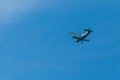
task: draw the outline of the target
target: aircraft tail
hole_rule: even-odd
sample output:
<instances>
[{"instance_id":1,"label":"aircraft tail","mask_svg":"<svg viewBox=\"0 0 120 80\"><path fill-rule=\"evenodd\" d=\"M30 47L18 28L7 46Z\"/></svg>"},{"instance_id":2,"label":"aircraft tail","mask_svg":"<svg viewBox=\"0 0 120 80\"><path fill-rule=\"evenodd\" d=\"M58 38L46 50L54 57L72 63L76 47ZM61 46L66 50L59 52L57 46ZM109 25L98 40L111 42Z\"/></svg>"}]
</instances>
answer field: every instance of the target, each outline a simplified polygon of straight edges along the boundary
<instances>
[{"instance_id":1,"label":"aircraft tail","mask_svg":"<svg viewBox=\"0 0 120 80\"><path fill-rule=\"evenodd\" d=\"M88 28L84 30L87 31L92 32L94 31Z\"/></svg>"}]
</instances>

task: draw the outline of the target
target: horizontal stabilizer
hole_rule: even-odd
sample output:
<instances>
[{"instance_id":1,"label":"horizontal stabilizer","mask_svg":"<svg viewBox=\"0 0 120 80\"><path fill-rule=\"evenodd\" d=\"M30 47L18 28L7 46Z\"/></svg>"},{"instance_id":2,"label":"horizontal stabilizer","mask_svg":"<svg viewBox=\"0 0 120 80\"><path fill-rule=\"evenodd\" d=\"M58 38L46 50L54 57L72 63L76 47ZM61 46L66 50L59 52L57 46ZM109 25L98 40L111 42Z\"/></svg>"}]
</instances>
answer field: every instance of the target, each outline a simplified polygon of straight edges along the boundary
<instances>
[{"instance_id":1,"label":"horizontal stabilizer","mask_svg":"<svg viewBox=\"0 0 120 80\"><path fill-rule=\"evenodd\" d=\"M74 36L71 38L78 39L80 39L78 37Z\"/></svg>"}]
</instances>

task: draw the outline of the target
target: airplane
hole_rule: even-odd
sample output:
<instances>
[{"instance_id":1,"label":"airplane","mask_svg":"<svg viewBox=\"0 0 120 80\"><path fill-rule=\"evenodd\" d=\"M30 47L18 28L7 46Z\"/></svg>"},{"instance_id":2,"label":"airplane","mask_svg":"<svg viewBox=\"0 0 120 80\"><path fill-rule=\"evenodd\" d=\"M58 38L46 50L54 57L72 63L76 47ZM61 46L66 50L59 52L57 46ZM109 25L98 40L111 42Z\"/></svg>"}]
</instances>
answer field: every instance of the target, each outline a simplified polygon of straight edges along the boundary
<instances>
[{"instance_id":1,"label":"airplane","mask_svg":"<svg viewBox=\"0 0 120 80\"><path fill-rule=\"evenodd\" d=\"M91 41L86 38L91 34L89 33L94 32L90 29L88 28L83 30L86 31L82 34L78 34L74 32L70 32L68 33L73 36L71 37L78 40L75 41L78 43L81 41L82 44L84 40L85 41Z\"/></svg>"}]
</instances>

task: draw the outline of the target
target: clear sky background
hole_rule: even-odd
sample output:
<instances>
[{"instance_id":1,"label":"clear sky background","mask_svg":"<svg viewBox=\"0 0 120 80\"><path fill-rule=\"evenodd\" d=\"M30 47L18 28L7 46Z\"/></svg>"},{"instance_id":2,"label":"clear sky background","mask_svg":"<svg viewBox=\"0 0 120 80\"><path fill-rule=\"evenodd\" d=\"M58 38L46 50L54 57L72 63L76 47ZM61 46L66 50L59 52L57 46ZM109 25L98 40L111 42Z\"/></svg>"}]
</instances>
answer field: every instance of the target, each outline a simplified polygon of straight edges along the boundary
<instances>
[{"instance_id":1,"label":"clear sky background","mask_svg":"<svg viewBox=\"0 0 120 80\"><path fill-rule=\"evenodd\" d=\"M0 80L120 80L120 0L0 0ZM79 44L75 42L75 41L68 33L72 31L79 33L83 33L85 28L89 27L94 31L90 37L91 42L84 42L84 44Z\"/></svg>"}]
</instances>

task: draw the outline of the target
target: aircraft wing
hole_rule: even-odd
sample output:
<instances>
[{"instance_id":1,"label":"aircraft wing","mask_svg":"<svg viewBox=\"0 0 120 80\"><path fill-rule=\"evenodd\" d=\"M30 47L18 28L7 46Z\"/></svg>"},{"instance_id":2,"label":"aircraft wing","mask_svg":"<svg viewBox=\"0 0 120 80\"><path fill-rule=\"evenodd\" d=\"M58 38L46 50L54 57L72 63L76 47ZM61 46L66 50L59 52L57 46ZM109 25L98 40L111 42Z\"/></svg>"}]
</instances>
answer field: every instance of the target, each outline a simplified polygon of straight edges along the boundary
<instances>
[{"instance_id":1,"label":"aircraft wing","mask_svg":"<svg viewBox=\"0 0 120 80\"><path fill-rule=\"evenodd\" d=\"M81 38L80 37L82 36L74 32L69 32L69 34L75 37Z\"/></svg>"}]
</instances>

